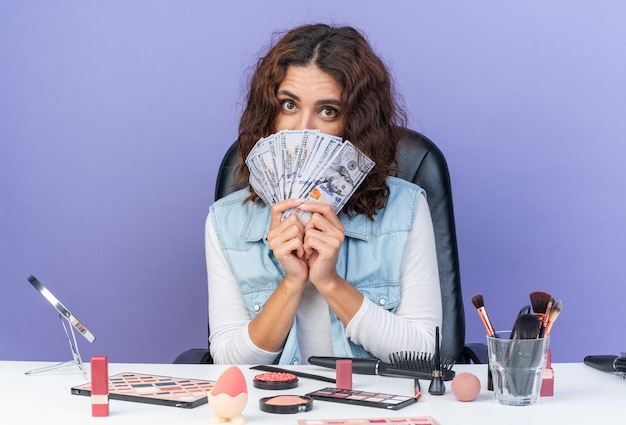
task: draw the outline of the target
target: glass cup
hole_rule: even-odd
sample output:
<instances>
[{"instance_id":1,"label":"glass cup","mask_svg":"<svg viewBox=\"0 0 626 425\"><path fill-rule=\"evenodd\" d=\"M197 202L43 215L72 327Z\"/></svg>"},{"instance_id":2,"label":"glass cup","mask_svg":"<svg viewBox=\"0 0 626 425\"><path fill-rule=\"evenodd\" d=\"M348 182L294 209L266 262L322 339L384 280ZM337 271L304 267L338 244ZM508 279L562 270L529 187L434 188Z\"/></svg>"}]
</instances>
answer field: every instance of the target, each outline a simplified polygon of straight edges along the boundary
<instances>
[{"instance_id":1,"label":"glass cup","mask_svg":"<svg viewBox=\"0 0 626 425\"><path fill-rule=\"evenodd\" d=\"M487 337L488 347L489 367L492 374L495 399L500 403L505 405L520 406L532 405L536 403L540 393L543 371L546 365L549 346L549 337L534 339L510 339L510 331L497 332L497 337Z\"/></svg>"}]
</instances>

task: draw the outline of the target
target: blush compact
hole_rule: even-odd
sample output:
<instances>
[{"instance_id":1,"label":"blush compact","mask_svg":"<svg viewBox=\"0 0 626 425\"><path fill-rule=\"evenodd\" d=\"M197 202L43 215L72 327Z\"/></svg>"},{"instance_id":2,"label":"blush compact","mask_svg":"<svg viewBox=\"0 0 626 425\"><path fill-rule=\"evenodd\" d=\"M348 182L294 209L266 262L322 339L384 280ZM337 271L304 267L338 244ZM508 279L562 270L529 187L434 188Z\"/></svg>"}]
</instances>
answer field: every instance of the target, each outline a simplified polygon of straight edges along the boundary
<instances>
[{"instance_id":1,"label":"blush compact","mask_svg":"<svg viewBox=\"0 0 626 425\"><path fill-rule=\"evenodd\" d=\"M298 377L293 374L285 372L271 372L260 374L255 376L253 383L254 387L261 389L274 390L282 390L294 388L298 386Z\"/></svg>"},{"instance_id":2,"label":"blush compact","mask_svg":"<svg viewBox=\"0 0 626 425\"><path fill-rule=\"evenodd\" d=\"M274 396L259 399L260 410L264 412L283 414L291 414L310 411L312 409L313 399L307 396L293 395L278 395Z\"/></svg>"}]
</instances>

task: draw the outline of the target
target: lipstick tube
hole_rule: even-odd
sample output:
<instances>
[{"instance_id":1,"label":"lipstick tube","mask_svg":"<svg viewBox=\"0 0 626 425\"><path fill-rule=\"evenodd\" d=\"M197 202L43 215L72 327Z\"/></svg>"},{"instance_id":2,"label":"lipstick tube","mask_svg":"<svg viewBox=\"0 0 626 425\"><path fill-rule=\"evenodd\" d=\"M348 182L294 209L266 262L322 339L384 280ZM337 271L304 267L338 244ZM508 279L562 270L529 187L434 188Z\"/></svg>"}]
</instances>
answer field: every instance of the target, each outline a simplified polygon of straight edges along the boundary
<instances>
[{"instance_id":1,"label":"lipstick tube","mask_svg":"<svg viewBox=\"0 0 626 425\"><path fill-rule=\"evenodd\" d=\"M340 359L336 361L336 387L341 389L348 390L352 390L352 361L348 359Z\"/></svg>"},{"instance_id":2,"label":"lipstick tube","mask_svg":"<svg viewBox=\"0 0 626 425\"><path fill-rule=\"evenodd\" d=\"M108 357L100 355L101 356L93 356L90 363L91 367L91 379L92 377L91 388L92 417L102 417L109 416L109 391L108 368Z\"/></svg>"},{"instance_id":3,"label":"lipstick tube","mask_svg":"<svg viewBox=\"0 0 626 425\"><path fill-rule=\"evenodd\" d=\"M540 390L540 397L550 396L554 396L554 371L551 364L551 348L548 351L547 363L545 368L543 372L541 389Z\"/></svg>"}]
</instances>

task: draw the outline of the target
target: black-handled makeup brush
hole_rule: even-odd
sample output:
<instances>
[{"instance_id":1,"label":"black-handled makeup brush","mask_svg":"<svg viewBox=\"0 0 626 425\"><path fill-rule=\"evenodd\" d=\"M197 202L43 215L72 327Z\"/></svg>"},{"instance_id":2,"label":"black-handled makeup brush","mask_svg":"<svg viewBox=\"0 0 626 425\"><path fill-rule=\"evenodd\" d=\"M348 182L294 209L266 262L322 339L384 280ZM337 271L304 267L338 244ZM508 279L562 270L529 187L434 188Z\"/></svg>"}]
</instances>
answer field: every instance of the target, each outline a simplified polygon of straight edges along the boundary
<instances>
[{"instance_id":1,"label":"black-handled makeup brush","mask_svg":"<svg viewBox=\"0 0 626 425\"><path fill-rule=\"evenodd\" d=\"M526 314L531 314L531 306L529 305L525 305L527 306L522 307L518 313L517 317L516 315L516 321L521 315ZM515 323L510 334L510 339L515 339L517 330L516 331Z\"/></svg>"},{"instance_id":2,"label":"black-handled makeup brush","mask_svg":"<svg viewBox=\"0 0 626 425\"><path fill-rule=\"evenodd\" d=\"M278 367L269 365L259 365L250 367L250 369L263 371L283 373L287 373L295 375L300 377L318 380L332 383L336 383L336 379L328 377L312 374L307 373Z\"/></svg>"},{"instance_id":3,"label":"black-handled makeup brush","mask_svg":"<svg viewBox=\"0 0 626 425\"><path fill-rule=\"evenodd\" d=\"M534 376L528 374L529 368L537 362L537 355L541 354L540 350L542 347L535 344L529 344L524 340L536 340L540 331L542 324L539 318L532 314L522 314L516 320L513 328L516 334L515 340L511 342L510 350L507 354L511 373L509 384L512 390L516 390L520 394L528 394L534 380Z\"/></svg>"},{"instance_id":4,"label":"black-handled makeup brush","mask_svg":"<svg viewBox=\"0 0 626 425\"><path fill-rule=\"evenodd\" d=\"M536 339L540 329L542 325L539 318L532 314L522 314L516 319L512 332L515 332L516 339L526 340L527 339Z\"/></svg>"},{"instance_id":5,"label":"black-handled makeup brush","mask_svg":"<svg viewBox=\"0 0 626 425\"><path fill-rule=\"evenodd\" d=\"M436 329L435 340L435 348L434 361L437 368L432 372L432 379L428 390L431 395L442 395L445 393L446 389L442 376L441 362L440 357L440 339L439 328L437 325Z\"/></svg>"}]
</instances>

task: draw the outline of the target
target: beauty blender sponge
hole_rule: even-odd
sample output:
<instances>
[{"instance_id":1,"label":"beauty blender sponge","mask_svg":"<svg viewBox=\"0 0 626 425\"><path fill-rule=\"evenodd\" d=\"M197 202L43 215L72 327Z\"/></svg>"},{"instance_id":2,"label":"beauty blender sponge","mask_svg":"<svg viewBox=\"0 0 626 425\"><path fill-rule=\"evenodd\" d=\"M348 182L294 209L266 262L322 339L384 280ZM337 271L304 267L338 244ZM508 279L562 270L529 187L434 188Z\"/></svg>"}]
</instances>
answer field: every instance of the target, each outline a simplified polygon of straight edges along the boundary
<instances>
[{"instance_id":1,"label":"beauty blender sponge","mask_svg":"<svg viewBox=\"0 0 626 425\"><path fill-rule=\"evenodd\" d=\"M451 388L452 392L457 399L464 402L473 401L479 395L481 388L480 379L475 375L468 372L464 372L456 375L451 384Z\"/></svg>"},{"instance_id":2,"label":"beauty blender sponge","mask_svg":"<svg viewBox=\"0 0 626 425\"><path fill-rule=\"evenodd\" d=\"M217 380L215 385L211 392L214 395L218 395L224 393L234 397L242 393L247 393L247 386L245 378L240 369L236 366L231 366L221 374Z\"/></svg>"},{"instance_id":3,"label":"beauty blender sponge","mask_svg":"<svg viewBox=\"0 0 626 425\"><path fill-rule=\"evenodd\" d=\"M240 369L236 366L231 366L220 375L215 384L212 390L207 393L208 402L215 414L209 420L209 424L219 424L225 422L230 421L232 425L243 425L247 422L241 414L245 408L248 398L246 381Z\"/></svg>"}]
</instances>

